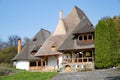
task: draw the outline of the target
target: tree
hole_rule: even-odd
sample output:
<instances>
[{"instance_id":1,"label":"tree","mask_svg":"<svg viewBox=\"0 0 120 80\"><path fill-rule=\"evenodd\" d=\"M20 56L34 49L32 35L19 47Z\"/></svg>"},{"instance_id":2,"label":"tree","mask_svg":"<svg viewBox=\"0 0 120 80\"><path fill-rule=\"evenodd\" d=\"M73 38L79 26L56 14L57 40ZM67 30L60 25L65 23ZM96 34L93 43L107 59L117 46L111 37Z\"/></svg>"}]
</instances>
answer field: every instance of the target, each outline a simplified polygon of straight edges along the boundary
<instances>
[{"instance_id":1,"label":"tree","mask_svg":"<svg viewBox=\"0 0 120 80\"><path fill-rule=\"evenodd\" d=\"M16 55L17 51L17 47L14 47L10 46L12 47L7 47L1 50L0 51L0 65L2 63L6 63L11 64L12 62L13 57Z\"/></svg>"},{"instance_id":2,"label":"tree","mask_svg":"<svg viewBox=\"0 0 120 80\"><path fill-rule=\"evenodd\" d=\"M0 50L6 47L6 43L4 42L0 39Z\"/></svg>"},{"instance_id":3,"label":"tree","mask_svg":"<svg viewBox=\"0 0 120 80\"><path fill-rule=\"evenodd\" d=\"M1 39L0 40L0 51L3 47L3 43Z\"/></svg>"},{"instance_id":4,"label":"tree","mask_svg":"<svg viewBox=\"0 0 120 80\"><path fill-rule=\"evenodd\" d=\"M28 43L30 40L28 37L25 37L24 40L24 45Z\"/></svg>"},{"instance_id":5,"label":"tree","mask_svg":"<svg viewBox=\"0 0 120 80\"><path fill-rule=\"evenodd\" d=\"M113 21L114 21L117 32L120 32L120 16L115 16L113 17Z\"/></svg>"},{"instance_id":6,"label":"tree","mask_svg":"<svg viewBox=\"0 0 120 80\"><path fill-rule=\"evenodd\" d=\"M113 19L115 25L117 37L116 36L117 46L116 44L117 48L117 57L116 58L118 59L117 62L118 63L120 64L120 16L114 16Z\"/></svg>"},{"instance_id":7,"label":"tree","mask_svg":"<svg viewBox=\"0 0 120 80\"><path fill-rule=\"evenodd\" d=\"M117 36L117 32L115 26L115 24L112 18L109 18L104 21L108 24L108 26L110 34L110 43L109 41L110 45L110 52L111 56L112 66L117 66L118 62L117 63L118 60L117 55L118 57L117 50L118 46L118 42L117 38L118 40Z\"/></svg>"},{"instance_id":8,"label":"tree","mask_svg":"<svg viewBox=\"0 0 120 80\"><path fill-rule=\"evenodd\" d=\"M110 34L109 30L108 25L105 21L101 20L100 20L96 26L95 31L95 67L98 68L106 68L111 66L111 62L110 49L110 42L109 44L110 40Z\"/></svg>"},{"instance_id":9,"label":"tree","mask_svg":"<svg viewBox=\"0 0 120 80\"><path fill-rule=\"evenodd\" d=\"M95 64L96 68L107 68L111 67L116 66L119 64L120 64L120 45L119 40L120 42L120 36L118 36L119 29L117 27L116 29L116 24L115 20L116 22L116 17L113 18L115 19L109 18L105 18L99 21L96 27L95 32ZM119 26L118 23L117 26Z\"/></svg>"},{"instance_id":10,"label":"tree","mask_svg":"<svg viewBox=\"0 0 120 80\"><path fill-rule=\"evenodd\" d=\"M18 40L19 37L16 35L11 35L13 36L9 36L8 39L8 46L17 46Z\"/></svg>"}]
</instances>

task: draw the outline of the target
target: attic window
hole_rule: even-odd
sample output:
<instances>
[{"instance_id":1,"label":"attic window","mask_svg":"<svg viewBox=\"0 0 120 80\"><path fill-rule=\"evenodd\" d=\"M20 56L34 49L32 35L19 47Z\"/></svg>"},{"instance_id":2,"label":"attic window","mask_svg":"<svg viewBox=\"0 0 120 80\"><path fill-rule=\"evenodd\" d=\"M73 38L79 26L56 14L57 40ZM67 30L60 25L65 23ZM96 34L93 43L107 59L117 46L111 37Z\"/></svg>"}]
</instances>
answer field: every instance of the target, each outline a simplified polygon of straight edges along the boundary
<instances>
[{"instance_id":1,"label":"attic window","mask_svg":"<svg viewBox=\"0 0 120 80\"><path fill-rule=\"evenodd\" d=\"M38 39L34 38L33 41L36 41Z\"/></svg>"},{"instance_id":2,"label":"attic window","mask_svg":"<svg viewBox=\"0 0 120 80\"><path fill-rule=\"evenodd\" d=\"M93 24L90 25L93 26Z\"/></svg>"},{"instance_id":3,"label":"attic window","mask_svg":"<svg viewBox=\"0 0 120 80\"><path fill-rule=\"evenodd\" d=\"M56 50L56 46L51 46L51 50L54 51Z\"/></svg>"},{"instance_id":4,"label":"attic window","mask_svg":"<svg viewBox=\"0 0 120 80\"><path fill-rule=\"evenodd\" d=\"M30 53L33 55L34 55L38 52L35 50L34 50Z\"/></svg>"}]
</instances>

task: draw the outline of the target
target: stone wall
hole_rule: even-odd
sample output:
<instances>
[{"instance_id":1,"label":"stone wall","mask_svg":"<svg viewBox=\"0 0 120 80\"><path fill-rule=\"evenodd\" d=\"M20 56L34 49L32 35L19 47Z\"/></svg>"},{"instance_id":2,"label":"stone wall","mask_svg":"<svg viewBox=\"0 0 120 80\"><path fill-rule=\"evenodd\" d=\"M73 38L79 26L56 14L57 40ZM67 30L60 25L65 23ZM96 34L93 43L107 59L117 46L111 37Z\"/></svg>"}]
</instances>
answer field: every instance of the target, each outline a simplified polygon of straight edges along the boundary
<instances>
[{"instance_id":1,"label":"stone wall","mask_svg":"<svg viewBox=\"0 0 120 80\"><path fill-rule=\"evenodd\" d=\"M84 63L72 64L63 64L62 68L63 66L62 71L65 72L70 71L71 72L75 72L88 71L94 70L94 63L90 62L86 62L88 63ZM67 69L71 69L72 70L65 70ZM70 68L68 68L68 67L69 67Z\"/></svg>"}]
</instances>

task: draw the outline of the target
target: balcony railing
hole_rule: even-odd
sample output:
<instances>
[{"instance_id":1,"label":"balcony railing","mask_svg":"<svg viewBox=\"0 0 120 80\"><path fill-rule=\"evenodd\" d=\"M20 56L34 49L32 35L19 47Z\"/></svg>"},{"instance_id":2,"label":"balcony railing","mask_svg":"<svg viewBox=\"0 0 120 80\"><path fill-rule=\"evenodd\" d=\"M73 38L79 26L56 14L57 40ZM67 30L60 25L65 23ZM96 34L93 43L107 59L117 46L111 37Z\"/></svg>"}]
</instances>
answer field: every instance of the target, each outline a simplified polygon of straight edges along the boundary
<instances>
[{"instance_id":1,"label":"balcony railing","mask_svg":"<svg viewBox=\"0 0 120 80\"><path fill-rule=\"evenodd\" d=\"M93 58L91 57L85 57L83 58L69 58L63 59L63 64L72 63L77 63L88 62L92 62L93 60Z\"/></svg>"}]
</instances>

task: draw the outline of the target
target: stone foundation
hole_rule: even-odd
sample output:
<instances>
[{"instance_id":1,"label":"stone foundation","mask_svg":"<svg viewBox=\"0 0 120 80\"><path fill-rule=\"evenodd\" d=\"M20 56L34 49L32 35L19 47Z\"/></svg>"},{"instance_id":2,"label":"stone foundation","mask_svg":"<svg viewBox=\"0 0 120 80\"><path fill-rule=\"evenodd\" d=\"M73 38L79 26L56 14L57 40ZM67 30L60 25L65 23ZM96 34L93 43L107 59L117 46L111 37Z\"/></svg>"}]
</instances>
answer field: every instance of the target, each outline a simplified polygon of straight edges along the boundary
<instances>
[{"instance_id":1,"label":"stone foundation","mask_svg":"<svg viewBox=\"0 0 120 80\"><path fill-rule=\"evenodd\" d=\"M63 66L62 71L65 72L75 72L88 71L94 70L94 63L90 62L86 62L88 63L84 63L72 64L63 64L63 65L62 68ZM68 69L70 70L67 70Z\"/></svg>"},{"instance_id":2,"label":"stone foundation","mask_svg":"<svg viewBox=\"0 0 120 80\"><path fill-rule=\"evenodd\" d=\"M46 66L43 70L43 71L48 72L53 72L58 70L58 67L56 66Z\"/></svg>"}]
</instances>

